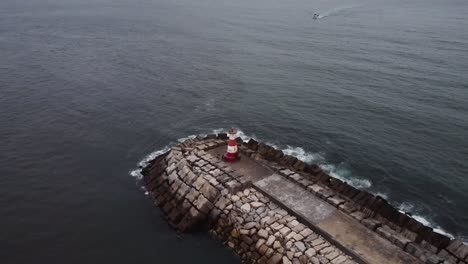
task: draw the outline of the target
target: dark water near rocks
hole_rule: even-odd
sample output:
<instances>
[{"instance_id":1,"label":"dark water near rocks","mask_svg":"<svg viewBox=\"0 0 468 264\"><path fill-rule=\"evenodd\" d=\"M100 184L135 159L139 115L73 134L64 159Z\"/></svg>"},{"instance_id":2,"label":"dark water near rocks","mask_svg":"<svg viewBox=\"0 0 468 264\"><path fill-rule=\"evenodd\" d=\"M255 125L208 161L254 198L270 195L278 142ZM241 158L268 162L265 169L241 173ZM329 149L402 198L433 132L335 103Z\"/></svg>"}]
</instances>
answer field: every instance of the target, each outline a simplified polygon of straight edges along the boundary
<instances>
[{"instance_id":1,"label":"dark water near rocks","mask_svg":"<svg viewBox=\"0 0 468 264\"><path fill-rule=\"evenodd\" d=\"M138 0L61 1L1 0L0 5L0 257L2 263L140 263L149 261L160 263L240 263L232 253L202 234L185 235L180 239L165 223L129 173L144 156L190 134L207 133L215 129L237 126L247 135L273 143L308 161L319 163L333 174L361 187L386 196L393 203L455 236L468 236L468 131L468 2L461 0L348 0L292 0L227 1L223 0ZM320 19L312 20L313 12L320 12Z\"/></svg>"}]
</instances>

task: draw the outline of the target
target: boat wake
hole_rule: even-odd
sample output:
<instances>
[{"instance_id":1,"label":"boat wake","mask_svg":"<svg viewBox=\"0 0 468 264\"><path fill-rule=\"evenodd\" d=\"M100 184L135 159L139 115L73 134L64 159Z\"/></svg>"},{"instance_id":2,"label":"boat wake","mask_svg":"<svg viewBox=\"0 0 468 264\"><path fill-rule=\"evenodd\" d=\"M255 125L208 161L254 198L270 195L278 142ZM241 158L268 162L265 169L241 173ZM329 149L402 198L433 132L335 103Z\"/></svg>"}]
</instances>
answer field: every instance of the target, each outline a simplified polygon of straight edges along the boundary
<instances>
[{"instance_id":1,"label":"boat wake","mask_svg":"<svg viewBox=\"0 0 468 264\"><path fill-rule=\"evenodd\" d=\"M316 19L321 19L330 16L338 15L343 13L351 9L353 9L361 6L359 5L351 5L353 6L348 6L338 7L327 11L321 12L315 12L313 18Z\"/></svg>"}]
</instances>

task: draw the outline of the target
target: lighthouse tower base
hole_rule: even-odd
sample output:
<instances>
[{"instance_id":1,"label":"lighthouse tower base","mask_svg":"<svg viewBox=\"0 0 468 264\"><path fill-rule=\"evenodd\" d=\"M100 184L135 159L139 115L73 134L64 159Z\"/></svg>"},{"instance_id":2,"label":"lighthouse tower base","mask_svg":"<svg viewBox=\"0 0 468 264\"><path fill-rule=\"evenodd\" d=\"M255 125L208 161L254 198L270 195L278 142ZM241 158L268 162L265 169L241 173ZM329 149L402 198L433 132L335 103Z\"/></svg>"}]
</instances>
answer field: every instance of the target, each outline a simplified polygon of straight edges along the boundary
<instances>
[{"instance_id":1,"label":"lighthouse tower base","mask_svg":"<svg viewBox=\"0 0 468 264\"><path fill-rule=\"evenodd\" d=\"M235 162L240 160L240 156L239 153L228 153L230 152L226 153L222 156L222 160L226 162Z\"/></svg>"}]
</instances>

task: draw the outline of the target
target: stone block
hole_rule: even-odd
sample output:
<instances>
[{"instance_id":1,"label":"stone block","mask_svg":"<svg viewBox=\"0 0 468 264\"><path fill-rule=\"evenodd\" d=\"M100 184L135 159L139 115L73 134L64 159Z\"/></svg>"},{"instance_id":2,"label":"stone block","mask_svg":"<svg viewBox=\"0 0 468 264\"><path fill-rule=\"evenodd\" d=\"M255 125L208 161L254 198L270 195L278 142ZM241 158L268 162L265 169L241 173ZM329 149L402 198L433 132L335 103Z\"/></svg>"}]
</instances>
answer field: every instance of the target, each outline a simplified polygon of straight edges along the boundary
<instances>
[{"instance_id":1,"label":"stone block","mask_svg":"<svg viewBox=\"0 0 468 264\"><path fill-rule=\"evenodd\" d=\"M208 182L202 177L198 177L192 185L195 189L200 190L201 190L202 186Z\"/></svg>"},{"instance_id":2,"label":"stone block","mask_svg":"<svg viewBox=\"0 0 468 264\"><path fill-rule=\"evenodd\" d=\"M350 214L353 218L354 218L360 222L367 217L366 216L363 212L360 211L356 211Z\"/></svg>"},{"instance_id":3,"label":"stone block","mask_svg":"<svg viewBox=\"0 0 468 264\"><path fill-rule=\"evenodd\" d=\"M181 184L175 195L177 200L182 200L189 191L191 188L187 185L185 183L181 182Z\"/></svg>"},{"instance_id":4,"label":"stone block","mask_svg":"<svg viewBox=\"0 0 468 264\"><path fill-rule=\"evenodd\" d=\"M297 182L303 187L306 188L311 185L313 184L313 182L307 179L304 178L301 180Z\"/></svg>"},{"instance_id":5,"label":"stone block","mask_svg":"<svg viewBox=\"0 0 468 264\"><path fill-rule=\"evenodd\" d=\"M298 159L294 165L293 163L293 168L294 168L299 171L304 171L306 165L303 161L299 160Z\"/></svg>"},{"instance_id":6,"label":"stone block","mask_svg":"<svg viewBox=\"0 0 468 264\"><path fill-rule=\"evenodd\" d=\"M332 252L333 250L334 252L334 248L330 246L326 246L328 247L325 247L319 250L319 252L323 255L325 255Z\"/></svg>"},{"instance_id":7,"label":"stone block","mask_svg":"<svg viewBox=\"0 0 468 264\"><path fill-rule=\"evenodd\" d=\"M435 255L429 255L426 260L425 264L438 264L444 261L442 260L444 259L442 259Z\"/></svg>"},{"instance_id":8,"label":"stone block","mask_svg":"<svg viewBox=\"0 0 468 264\"><path fill-rule=\"evenodd\" d=\"M405 251L418 258L419 258L419 256L423 255L425 251L419 246L417 244L413 243L408 243L404 250Z\"/></svg>"},{"instance_id":9,"label":"stone block","mask_svg":"<svg viewBox=\"0 0 468 264\"><path fill-rule=\"evenodd\" d=\"M188 200L186 199L180 204L179 209L180 210L182 214L185 214L189 211L192 206Z\"/></svg>"},{"instance_id":10,"label":"stone block","mask_svg":"<svg viewBox=\"0 0 468 264\"><path fill-rule=\"evenodd\" d=\"M288 169L284 169L280 171L281 174L285 176L288 176L294 174L294 172Z\"/></svg>"},{"instance_id":11,"label":"stone block","mask_svg":"<svg viewBox=\"0 0 468 264\"><path fill-rule=\"evenodd\" d=\"M417 234L407 229L403 229L401 232L401 234L407 238L411 241L414 242L416 240Z\"/></svg>"},{"instance_id":12,"label":"stone block","mask_svg":"<svg viewBox=\"0 0 468 264\"><path fill-rule=\"evenodd\" d=\"M291 166L292 166L299 160L295 157L290 156L286 164L286 165Z\"/></svg>"},{"instance_id":13,"label":"stone block","mask_svg":"<svg viewBox=\"0 0 468 264\"><path fill-rule=\"evenodd\" d=\"M256 140L252 139L251 139L247 142L246 146L247 144L247 147L255 151L258 149L258 142Z\"/></svg>"},{"instance_id":14,"label":"stone block","mask_svg":"<svg viewBox=\"0 0 468 264\"><path fill-rule=\"evenodd\" d=\"M323 189L319 191L315 194L319 197L325 200L335 194L334 193L334 192L328 189Z\"/></svg>"},{"instance_id":15,"label":"stone block","mask_svg":"<svg viewBox=\"0 0 468 264\"><path fill-rule=\"evenodd\" d=\"M219 190L212 186L210 183L206 182L202 187L200 190L200 193L205 197L212 203L214 203L219 195L220 194Z\"/></svg>"},{"instance_id":16,"label":"stone block","mask_svg":"<svg viewBox=\"0 0 468 264\"><path fill-rule=\"evenodd\" d=\"M375 216L375 212L370 209L366 207L362 207L360 208L361 212L363 212L365 216L365 218L373 217Z\"/></svg>"},{"instance_id":17,"label":"stone block","mask_svg":"<svg viewBox=\"0 0 468 264\"><path fill-rule=\"evenodd\" d=\"M383 237L390 241L391 241L392 237L393 236L395 235L395 231L394 231L387 226L385 225L382 226L378 228L377 228L376 232Z\"/></svg>"},{"instance_id":18,"label":"stone block","mask_svg":"<svg viewBox=\"0 0 468 264\"><path fill-rule=\"evenodd\" d=\"M337 191L338 191L339 188L344 184L343 181L340 180L336 178L330 178L329 183L328 181L328 185L332 190Z\"/></svg>"},{"instance_id":19,"label":"stone block","mask_svg":"<svg viewBox=\"0 0 468 264\"><path fill-rule=\"evenodd\" d=\"M391 242L404 250L408 243L412 242L411 241L402 235L397 233L395 234L393 234L390 239Z\"/></svg>"},{"instance_id":20,"label":"stone block","mask_svg":"<svg viewBox=\"0 0 468 264\"><path fill-rule=\"evenodd\" d=\"M169 202L165 203L163 207L161 209L165 215L168 215L173 208L174 207L173 203Z\"/></svg>"},{"instance_id":21,"label":"stone block","mask_svg":"<svg viewBox=\"0 0 468 264\"><path fill-rule=\"evenodd\" d=\"M346 202L347 201L337 196L332 196L327 199L327 202L333 205L333 206L338 208L340 205Z\"/></svg>"},{"instance_id":22,"label":"stone block","mask_svg":"<svg viewBox=\"0 0 468 264\"><path fill-rule=\"evenodd\" d=\"M177 178L178 180L178 176L176 172L177 171L173 171L173 172L169 174L168 179L169 180L167 180L169 184L172 184Z\"/></svg>"},{"instance_id":23,"label":"stone block","mask_svg":"<svg viewBox=\"0 0 468 264\"><path fill-rule=\"evenodd\" d=\"M196 189L192 188L191 188L187 194L186 197L186 199L192 203L196 200L199 195L199 193Z\"/></svg>"},{"instance_id":24,"label":"stone block","mask_svg":"<svg viewBox=\"0 0 468 264\"><path fill-rule=\"evenodd\" d=\"M437 247L434 246L428 242L424 240L423 239L420 243L421 247L434 254L438 252L438 251Z\"/></svg>"},{"instance_id":25,"label":"stone block","mask_svg":"<svg viewBox=\"0 0 468 264\"><path fill-rule=\"evenodd\" d=\"M173 163L170 164L166 169L166 173L170 175L171 173L175 171L176 167L175 162L174 160Z\"/></svg>"},{"instance_id":26,"label":"stone block","mask_svg":"<svg viewBox=\"0 0 468 264\"><path fill-rule=\"evenodd\" d=\"M340 205L338 208L343 211L347 213L348 214L350 214L358 210L358 207L352 202L347 202L345 203Z\"/></svg>"},{"instance_id":27,"label":"stone block","mask_svg":"<svg viewBox=\"0 0 468 264\"><path fill-rule=\"evenodd\" d=\"M226 183L226 187L230 192L231 193L236 193L242 189L242 185L237 181L236 180L232 180Z\"/></svg>"},{"instance_id":28,"label":"stone block","mask_svg":"<svg viewBox=\"0 0 468 264\"><path fill-rule=\"evenodd\" d=\"M439 250L447 247L449 244L451 240L450 238L445 235L438 233L432 230L433 231L428 234L427 233L425 240L434 247L438 249Z\"/></svg>"},{"instance_id":29,"label":"stone block","mask_svg":"<svg viewBox=\"0 0 468 264\"><path fill-rule=\"evenodd\" d=\"M423 226L423 224L422 224L415 219L411 218L410 217L404 226L404 228L409 230L414 233L416 233L420 231Z\"/></svg>"},{"instance_id":30,"label":"stone block","mask_svg":"<svg viewBox=\"0 0 468 264\"><path fill-rule=\"evenodd\" d=\"M296 243L294 244L298 251L299 250L301 252L302 252L306 250L306 247L303 242L299 241L298 242L294 242Z\"/></svg>"},{"instance_id":31,"label":"stone block","mask_svg":"<svg viewBox=\"0 0 468 264\"><path fill-rule=\"evenodd\" d=\"M207 215L212 208L213 208L213 204L207 199L202 195L199 195L199 197L193 203L194 206L202 213L206 215Z\"/></svg>"},{"instance_id":32,"label":"stone block","mask_svg":"<svg viewBox=\"0 0 468 264\"><path fill-rule=\"evenodd\" d=\"M224 197L220 197L216 203L215 202L215 206L219 208L220 210L224 210L224 207L225 209L227 205L231 203L232 202L228 199Z\"/></svg>"},{"instance_id":33,"label":"stone block","mask_svg":"<svg viewBox=\"0 0 468 264\"><path fill-rule=\"evenodd\" d=\"M282 260L282 255L278 253L273 254L270 258L269 258L267 263L270 264L279 264Z\"/></svg>"},{"instance_id":34,"label":"stone block","mask_svg":"<svg viewBox=\"0 0 468 264\"><path fill-rule=\"evenodd\" d=\"M187 231L191 229L197 225L203 218L201 214L198 210L193 207L191 207L187 214L186 214L178 224L177 227L181 232Z\"/></svg>"},{"instance_id":35,"label":"stone block","mask_svg":"<svg viewBox=\"0 0 468 264\"><path fill-rule=\"evenodd\" d=\"M365 191L363 191L362 190L360 199L354 199L354 200L357 204L362 206L365 207L369 204L373 202L375 198L375 196Z\"/></svg>"},{"instance_id":36,"label":"stone block","mask_svg":"<svg viewBox=\"0 0 468 264\"><path fill-rule=\"evenodd\" d=\"M276 161L279 161L284 155L284 154L281 150L277 150L273 158L275 162Z\"/></svg>"},{"instance_id":37,"label":"stone block","mask_svg":"<svg viewBox=\"0 0 468 264\"><path fill-rule=\"evenodd\" d=\"M448 250L442 249L442 251L441 249L437 255L443 259L450 263L456 263L458 261L457 258L447 251Z\"/></svg>"},{"instance_id":38,"label":"stone block","mask_svg":"<svg viewBox=\"0 0 468 264\"><path fill-rule=\"evenodd\" d=\"M360 193L360 191L354 187L349 185L348 185L342 193L343 195L351 199L353 199L356 195Z\"/></svg>"},{"instance_id":39,"label":"stone block","mask_svg":"<svg viewBox=\"0 0 468 264\"><path fill-rule=\"evenodd\" d=\"M318 181L324 183L330 182L329 181L332 177L325 173L326 172L321 171L317 176Z\"/></svg>"},{"instance_id":40,"label":"stone block","mask_svg":"<svg viewBox=\"0 0 468 264\"><path fill-rule=\"evenodd\" d=\"M191 171L189 172L188 172L184 179L184 182L189 185L192 185L193 183L197 178L197 176Z\"/></svg>"},{"instance_id":41,"label":"stone block","mask_svg":"<svg viewBox=\"0 0 468 264\"><path fill-rule=\"evenodd\" d=\"M339 253L338 252L334 250L334 251L331 252L325 255L325 257L331 261L332 260L333 260L339 256Z\"/></svg>"},{"instance_id":42,"label":"stone block","mask_svg":"<svg viewBox=\"0 0 468 264\"><path fill-rule=\"evenodd\" d=\"M184 169L184 167L188 167L185 169L189 169L190 171L189 166L190 166L186 159L182 158L177 164L177 168L178 172L182 172Z\"/></svg>"},{"instance_id":43,"label":"stone block","mask_svg":"<svg viewBox=\"0 0 468 264\"><path fill-rule=\"evenodd\" d=\"M169 190L172 194L175 194L179 188L182 184L182 181L177 178L174 182L170 185Z\"/></svg>"},{"instance_id":44,"label":"stone block","mask_svg":"<svg viewBox=\"0 0 468 264\"><path fill-rule=\"evenodd\" d=\"M455 253L458 249L459 248L463 245L463 243L462 241L458 239L454 239L453 241L452 239L446 249L449 252L453 254L455 254Z\"/></svg>"},{"instance_id":45,"label":"stone block","mask_svg":"<svg viewBox=\"0 0 468 264\"><path fill-rule=\"evenodd\" d=\"M307 187L308 192L309 191L315 194L316 194L320 191L324 189L324 188L317 184L314 184Z\"/></svg>"},{"instance_id":46,"label":"stone block","mask_svg":"<svg viewBox=\"0 0 468 264\"><path fill-rule=\"evenodd\" d=\"M382 224L381 222L377 220L372 218L367 218L369 219L363 219L361 222L363 225L370 229L374 231L378 228L382 226Z\"/></svg>"},{"instance_id":47,"label":"stone block","mask_svg":"<svg viewBox=\"0 0 468 264\"><path fill-rule=\"evenodd\" d=\"M305 251L305 255L307 255L310 259L313 255L314 257L317 253L315 249L311 248L310 248Z\"/></svg>"},{"instance_id":48,"label":"stone block","mask_svg":"<svg viewBox=\"0 0 468 264\"><path fill-rule=\"evenodd\" d=\"M296 182L298 182L304 179L302 176L297 173L295 173L288 176L291 180L292 180Z\"/></svg>"},{"instance_id":49,"label":"stone block","mask_svg":"<svg viewBox=\"0 0 468 264\"><path fill-rule=\"evenodd\" d=\"M159 207L163 205L166 200L164 195L160 195L155 199L154 204Z\"/></svg>"},{"instance_id":50,"label":"stone block","mask_svg":"<svg viewBox=\"0 0 468 264\"><path fill-rule=\"evenodd\" d=\"M416 240L417 242L421 242L422 240L426 240L428 237L433 231L434 230L430 227L426 226L422 226L422 227L418 233L417 232L417 236Z\"/></svg>"},{"instance_id":51,"label":"stone block","mask_svg":"<svg viewBox=\"0 0 468 264\"><path fill-rule=\"evenodd\" d=\"M462 244L454 253L455 256L461 260L465 260L468 256L468 246L464 244Z\"/></svg>"},{"instance_id":52,"label":"stone block","mask_svg":"<svg viewBox=\"0 0 468 264\"><path fill-rule=\"evenodd\" d=\"M320 237L314 240L310 243L314 248L319 245L322 244L323 244L326 242L321 238Z\"/></svg>"},{"instance_id":53,"label":"stone block","mask_svg":"<svg viewBox=\"0 0 468 264\"><path fill-rule=\"evenodd\" d=\"M173 208L169 214L168 215L169 220L173 223L176 224L182 219L183 215L181 211L177 208Z\"/></svg>"}]
</instances>

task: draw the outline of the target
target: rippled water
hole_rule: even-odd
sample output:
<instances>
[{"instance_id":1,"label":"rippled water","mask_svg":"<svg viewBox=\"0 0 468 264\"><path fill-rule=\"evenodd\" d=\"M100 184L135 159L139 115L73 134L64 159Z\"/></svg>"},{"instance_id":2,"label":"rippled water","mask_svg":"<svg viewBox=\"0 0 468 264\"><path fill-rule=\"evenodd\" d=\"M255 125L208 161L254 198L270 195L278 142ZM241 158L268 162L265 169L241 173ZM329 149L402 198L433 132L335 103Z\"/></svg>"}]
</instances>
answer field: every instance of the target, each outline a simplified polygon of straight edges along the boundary
<instances>
[{"instance_id":1,"label":"rippled water","mask_svg":"<svg viewBox=\"0 0 468 264\"><path fill-rule=\"evenodd\" d=\"M151 261L161 263L240 263L232 253L203 234L187 235L179 238L165 223L129 173L144 156L186 136L236 126L249 136L271 143L306 160L318 163L332 174L360 187L385 196L394 204L439 228L456 236L468 235L468 194L468 143L468 2L456 0L372 0L307 0L269 0L247 1L205 0L67 1L1 0L0 5L0 225L0 257L6 263L80 263L101 261L119 263ZM312 19L315 12L321 18Z\"/></svg>"}]
</instances>

